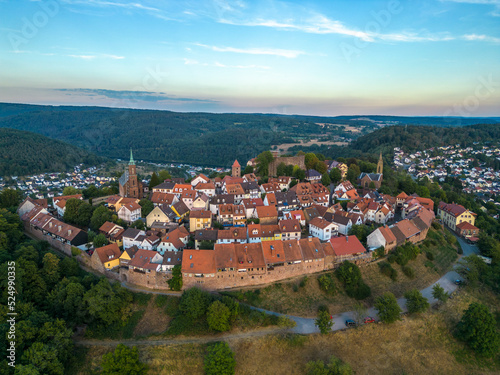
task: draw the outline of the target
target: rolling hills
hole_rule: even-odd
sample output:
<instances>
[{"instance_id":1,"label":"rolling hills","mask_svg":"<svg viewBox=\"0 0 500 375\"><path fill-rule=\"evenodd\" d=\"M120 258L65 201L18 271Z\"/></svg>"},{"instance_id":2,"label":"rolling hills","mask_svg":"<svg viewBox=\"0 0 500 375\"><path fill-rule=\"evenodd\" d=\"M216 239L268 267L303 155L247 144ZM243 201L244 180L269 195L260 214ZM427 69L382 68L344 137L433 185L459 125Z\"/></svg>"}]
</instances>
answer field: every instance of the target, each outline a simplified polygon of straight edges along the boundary
<instances>
[{"instance_id":1,"label":"rolling hills","mask_svg":"<svg viewBox=\"0 0 500 375\"><path fill-rule=\"evenodd\" d=\"M52 172L65 171L81 163L88 165L94 165L106 161L106 158L95 155L84 150L66 143L37 134L30 132L4 128L0 128L0 176L19 176L44 172Z\"/></svg>"}]
</instances>

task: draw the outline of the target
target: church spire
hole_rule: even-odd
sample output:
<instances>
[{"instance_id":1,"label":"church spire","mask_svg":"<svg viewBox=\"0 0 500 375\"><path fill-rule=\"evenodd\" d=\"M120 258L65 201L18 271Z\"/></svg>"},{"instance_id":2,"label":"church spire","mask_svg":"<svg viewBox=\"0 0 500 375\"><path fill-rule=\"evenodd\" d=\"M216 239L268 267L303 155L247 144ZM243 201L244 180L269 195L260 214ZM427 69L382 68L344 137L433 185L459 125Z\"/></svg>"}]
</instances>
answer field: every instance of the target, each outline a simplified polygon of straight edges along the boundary
<instances>
[{"instance_id":1,"label":"church spire","mask_svg":"<svg viewBox=\"0 0 500 375\"><path fill-rule=\"evenodd\" d=\"M383 174L383 163L382 152L380 152L380 155L379 160L377 166L377 174Z\"/></svg>"},{"instance_id":2,"label":"church spire","mask_svg":"<svg viewBox=\"0 0 500 375\"><path fill-rule=\"evenodd\" d=\"M132 147L130 150L130 158L129 165L135 165L135 162L133 158Z\"/></svg>"}]
</instances>

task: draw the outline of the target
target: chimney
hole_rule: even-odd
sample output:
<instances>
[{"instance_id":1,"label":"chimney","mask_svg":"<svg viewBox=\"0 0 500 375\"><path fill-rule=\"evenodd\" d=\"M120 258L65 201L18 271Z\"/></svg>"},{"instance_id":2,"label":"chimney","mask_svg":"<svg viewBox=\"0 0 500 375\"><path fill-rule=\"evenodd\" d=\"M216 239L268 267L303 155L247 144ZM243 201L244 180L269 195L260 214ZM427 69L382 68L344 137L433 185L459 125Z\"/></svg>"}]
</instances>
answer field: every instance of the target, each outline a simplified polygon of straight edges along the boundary
<instances>
[{"instance_id":1,"label":"chimney","mask_svg":"<svg viewBox=\"0 0 500 375\"><path fill-rule=\"evenodd\" d=\"M62 226L60 224L58 227L58 231L61 231L62 230Z\"/></svg>"},{"instance_id":2,"label":"chimney","mask_svg":"<svg viewBox=\"0 0 500 375\"><path fill-rule=\"evenodd\" d=\"M72 231L70 228L68 231L68 235L69 237L72 233Z\"/></svg>"},{"instance_id":3,"label":"chimney","mask_svg":"<svg viewBox=\"0 0 500 375\"><path fill-rule=\"evenodd\" d=\"M346 238L346 242L348 242L348 238L349 236L347 234Z\"/></svg>"},{"instance_id":4,"label":"chimney","mask_svg":"<svg viewBox=\"0 0 500 375\"><path fill-rule=\"evenodd\" d=\"M312 236L309 236L308 239L309 242L312 242Z\"/></svg>"}]
</instances>

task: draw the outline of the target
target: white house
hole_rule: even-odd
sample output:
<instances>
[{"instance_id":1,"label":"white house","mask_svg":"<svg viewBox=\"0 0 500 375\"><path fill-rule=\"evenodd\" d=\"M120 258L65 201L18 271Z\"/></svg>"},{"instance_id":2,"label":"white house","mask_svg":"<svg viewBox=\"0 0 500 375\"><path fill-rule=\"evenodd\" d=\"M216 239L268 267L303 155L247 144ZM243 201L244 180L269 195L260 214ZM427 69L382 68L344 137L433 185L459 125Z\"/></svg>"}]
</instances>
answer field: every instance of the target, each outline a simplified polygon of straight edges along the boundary
<instances>
[{"instance_id":1,"label":"white house","mask_svg":"<svg viewBox=\"0 0 500 375\"><path fill-rule=\"evenodd\" d=\"M137 203L134 202L123 205L119 210L118 213L118 218L119 218L129 223L132 223L141 218L141 206Z\"/></svg>"},{"instance_id":2,"label":"white house","mask_svg":"<svg viewBox=\"0 0 500 375\"><path fill-rule=\"evenodd\" d=\"M338 234L338 227L337 225L319 217L315 217L310 221L309 226L309 232L311 236L319 238L322 241L327 241L334 237Z\"/></svg>"}]
</instances>

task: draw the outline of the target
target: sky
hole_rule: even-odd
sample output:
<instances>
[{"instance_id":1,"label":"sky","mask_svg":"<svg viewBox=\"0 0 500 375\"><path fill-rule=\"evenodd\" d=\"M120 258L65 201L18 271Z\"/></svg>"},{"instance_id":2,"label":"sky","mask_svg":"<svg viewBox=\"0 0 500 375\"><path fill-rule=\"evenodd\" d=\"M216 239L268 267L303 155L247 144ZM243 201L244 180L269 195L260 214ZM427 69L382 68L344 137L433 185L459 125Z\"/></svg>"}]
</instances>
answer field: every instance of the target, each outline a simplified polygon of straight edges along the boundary
<instances>
[{"instance_id":1,"label":"sky","mask_svg":"<svg viewBox=\"0 0 500 375\"><path fill-rule=\"evenodd\" d=\"M300 1L248 0L0 0L0 102L64 105L87 105L180 111L266 113L320 115L324 116L370 114L421 116L500 116L500 0L427 0L411 1L385 0L304 0Z\"/></svg>"}]
</instances>

